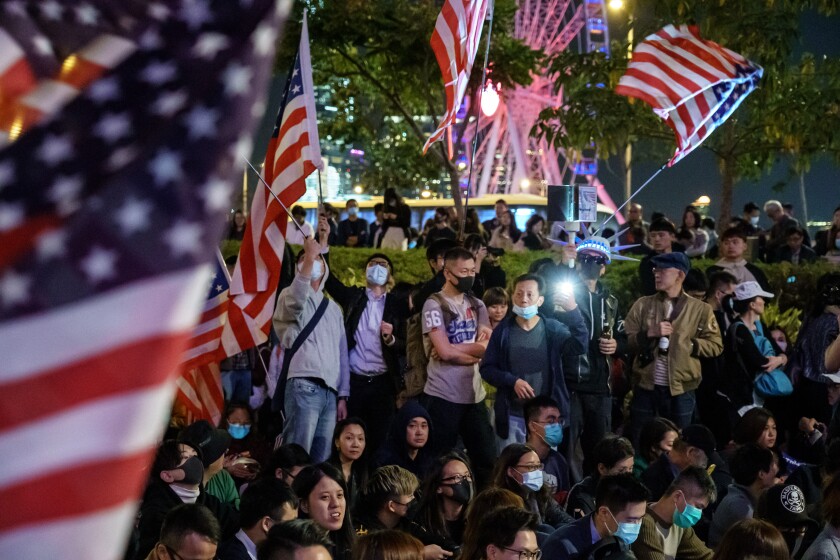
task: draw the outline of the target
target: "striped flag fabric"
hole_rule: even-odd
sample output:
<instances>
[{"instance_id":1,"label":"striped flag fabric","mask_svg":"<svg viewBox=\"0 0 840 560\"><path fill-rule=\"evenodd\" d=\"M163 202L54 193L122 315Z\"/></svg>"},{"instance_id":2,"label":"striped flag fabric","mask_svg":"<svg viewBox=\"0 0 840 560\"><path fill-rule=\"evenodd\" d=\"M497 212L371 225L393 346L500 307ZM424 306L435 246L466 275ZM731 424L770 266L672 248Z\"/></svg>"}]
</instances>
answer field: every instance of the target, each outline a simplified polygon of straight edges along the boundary
<instances>
[{"instance_id":1,"label":"striped flag fabric","mask_svg":"<svg viewBox=\"0 0 840 560\"><path fill-rule=\"evenodd\" d=\"M0 476L0 558L29 559L56 558L122 559L155 446L162 435L174 395L177 369L203 306L213 253L221 237L240 162L255 124L254 107L262 103L273 56L276 27L290 4L261 0L240 3L221 0L126 2L110 2L110 7L125 7L121 37L133 43L133 52L0 152L0 356L0 453L4 458ZM47 25L43 20L80 3L7 2L0 9L8 15L8 5L24 6L16 21L30 16L39 36L55 32L67 36L78 28L68 20ZM93 33L79 33L78 48L93 41ZM10 29L4 15L0 26L11 37L25 27ZM40 82L54 74L34 72Z\"/></svg>"},{"instance_id":2,"label":"striped flag fabric","mask_svg":"<svg viewBox=\"0 0 840 560\"><path fill-rule=\"evenodd\" d=\"M727 119L757 86L763 74L762 68L744 57L713 42L701 38L697 27L668 25L658 32L649 36L635 48L627 71L620 80L615 92L621 95L638 98L651 105L655 113L666 121L675 133L678 148L667 166L672 166L701 144L717 127Z\"/></svg>"},{"instance_id":3,"label":"striped flag fabric","mask_svg":"<svg viewBox=\"0 0 840 560\"><path fill-rule=\"evenodd\" d=\"M424 155L431 145L442 138L448 127L455 123L457 113L464 97L473 65L477 54L480 38L488 7L488 0L445 0L437 20L431 40L431 46L441 71L446 95L446 111L437 129L427 140L423 148Z\"/></svg>"},{"instance_id":4,"label":"striped flag fabric","mask_svg":"<svg viewBox=\"0 0 840 560\"><path fill-rule=\"evenodd\" d=\"M262 177L274 195L260 182L256 187L245 233L231 282L231 301L228 313L228 320L223 332L219 360L263 343L267 340L274 309L288 222L286 214L275 196L289 209L306 191L305 178L317 169L323 168L317 125L306 12L304 13L299 50L287 80L281 104L267 150Z\"/></svg>"}]
</instances>

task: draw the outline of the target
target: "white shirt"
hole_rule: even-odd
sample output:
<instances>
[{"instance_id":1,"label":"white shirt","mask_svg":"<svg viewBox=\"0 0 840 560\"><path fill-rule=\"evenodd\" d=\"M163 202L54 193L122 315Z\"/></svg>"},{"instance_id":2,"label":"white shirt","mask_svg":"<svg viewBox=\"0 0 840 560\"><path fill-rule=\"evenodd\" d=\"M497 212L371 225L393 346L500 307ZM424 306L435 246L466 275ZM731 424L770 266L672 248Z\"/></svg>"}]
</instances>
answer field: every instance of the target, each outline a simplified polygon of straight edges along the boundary
<instances>
[{"instance_id":1,"label":"white shirt","mask_svg":"<svg viewBox=\"0 0 840 560\"><path fill-rule=\"evenodd\" d=\"M350 351L349 356L350 372L355 373L384 373L387 369L382 353L380 328L384 313L386 293L377 298L369 287L366 291L368 302L360 318L358 326L354 335L355 347Z\"/></svg>"},{"instance_id":2,"label":"white shirt","mask_svg":"<svg viewBox=\"0 0 840 560\"><path fill-rule=\"evenodd\" d=\"M255 544L241 528L234 536L243 543L249 556L253 560L257 560L257 552Z\"/></svg>"},{"instance_id":3,"label":"white shirt","mask_svg":"<svg viewBox=\"0 0 840 560\"><path fill-rule=\"evenodd\" d=\"M286 237L286 242L293 245L304 245L304 237L295 225L290 220L287 226ZM305 221L301 228L307 237L311 237L314 231L313 227L310 223Z\"/></svg>"}]
</instances>

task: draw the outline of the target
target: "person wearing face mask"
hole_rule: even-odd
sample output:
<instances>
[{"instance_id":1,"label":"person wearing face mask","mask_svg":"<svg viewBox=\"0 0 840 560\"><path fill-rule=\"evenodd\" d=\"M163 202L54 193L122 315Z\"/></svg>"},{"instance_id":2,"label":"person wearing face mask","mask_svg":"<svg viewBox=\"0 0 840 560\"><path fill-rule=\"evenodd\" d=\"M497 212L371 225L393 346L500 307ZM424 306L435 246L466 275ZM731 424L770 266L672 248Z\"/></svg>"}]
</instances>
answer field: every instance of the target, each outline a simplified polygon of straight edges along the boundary
<instances>
[{"instance_id":1,"label":"person wearing face mask","mask_svg":"<svg viewBox=\"0 0 840 560\"><path fill-rule=\"evenodd\" d=\"M649 496L647 489L629 474L605 476L599 481L596 492L595 509L592 513L554 531L542 546L543 556L555 560L569 560L573 558L586 558L587 552L608 537L617 537L628 547L634 543L638 536Z\"/></svg>"},{"instance_id":2,"label":"person wearing face mask","mask_svg":"<svg viewBox=\"0 0 840 560\"><path fill-rule=\"evenodd\" d=\"M761 208L753 202L748 202L743 206L742 221L742 226L749 237L750 236L755 236L760 234L762 230L759 225L760 220Z\"/></svg>"},{"instance_id":3,"label":"person wearing face mask","mask_svg":"<svg viewBox=\"0 0 840 560\"><path fill-rule=\"evenodd\" d=\"M564 354L562 366L570 396L570 409L567 416L569 429L568 436L562 450L570 459L573 479L578 481L594 467L591 463L594 446L612 429L612 415L611 375L614 357L623 355L626 344L623 318L617 299L600 280L613 256L610 250L610 240L593 235L577 246L570 244L563 248L560 265L553 268L549 283L555 290L562 285L570 286L579 305L586 331L584 352ZM583 462L575 451L579 444L582 450ZM567 266L569 262L575 262L574 269ZM557 316L562 322L566 317Z\"/></svg>"},{"instance_id":4,"label":"person wearing face mask","mask_svg":"<svg viewBox=\"0 0 840 560\"><path fill-rule=\"evenodd\" d=\"M464 522L467 506L474 496L473 475L466 458L458 452L451 451L439 457L424 480L420 493L421 499L415 516L408 530L425 545L438 545L442 550L441 555L426 557L426 560L444 560L460 550L462 543L465 526Z\"/></svg>"},{"instance_id":5,"label":"person wearing face mask","mask_svg":"<svg viewBox=\"0 0 840 560\"><path fill-rule=\"evenodd\" d=\"M202 484L208 494L215 496L222 502L238 508L240 499L236 483L230 473L224 469L226 452L231 444L232 438L227 431L214 428L207 420L199 420L184 427L178 435L178 440L182 458L187 458L196 455L201 459L204 469Z\"/></svg>"},{"instance_id":6,"label":"person wearing face mask","mask_svg":"<svg viewBox=\"0 0 840 560\"><path fill-rule=\"evenodd\" d=\"M359 207L358 202L354 199L349 199L346 203L347 218L338 223L337 232L337 245L351 247L366 247L368 244L368 230L369 228L367 220L359 217Z\"/></svg>"},{"instance_id":7,"label":"person wearing face mask","mask_svg":"<svg viewBox=\"0 0 840 560\"><path fill-rule=\"evenodd\" d=\"M712 558L713 553L695 533L693 527L701 518L703 509L716 500L716 487L706 470L700 467L689 467L680 473L662 497L656 502L649 504L643 519L639 535L631 547L633 552L638 560L656 560L682 558L697 560L707 560Z\"/></svg>"},{"instance_id":8,"label":"person wearing face mask","mask_svg":"<svg viewBox=\"0 0 840 560\"><path fill-rule=\"evenodd\" d=\"M348 402L348 414L362 419L367 427L367 441L369 449L375 450L384 442L388 426L396 410L396 396L401 383L400 354L405 352L405 319L409 313L406 298L398 298L389 292L394 284L393 276L394 272L392 261L386 254L374 253L365 261L365 287L347 286L333 274L328 277L325 284L325 290L344 311L346 340L350 373L350 393L353 397ZM329 253L325 252L324 257L329 265Z\"/></svg>"},{"instance_id":9,"label":"person wearing face mask","mask_svg":"<svg viewBox=\"0 0 840 560\"><path fill-rule=\"evenodd\" d=\"M227 431L232 438L225 455L224 468L233 477L237 487L255 478L267 463L271 455L271 446L254 427L254 415L252 410L247 404L232 402L226 406L219 428Z\"/></svg>"},{"instance_id":10,"label":"person wearing face mask","mask_svg":"<svg viewBox=\"0 0 840 560\"><path fill-rule=\"evenodd\" d=\"M216 559L221 560L256 560L258 547L267 540L268 531L274 526L297 518L299 502L291 488L278 479L264 478L250 485L243 493L240 508L240 529L233 538L220 543Z\"/></svg>"},{"instance_id":11,"label":"person wearing face mask","mask_svg":"<svg viewBox=\"0 0 840 560\"><path fill-rule=\"evenodd\" d=\"M569 413L569 396L563 374L562 361L565 356L579 354L586 351L587 331L573 293L563 294L557 306L563 321L540 314L539 310L544 301L544 282L541 276L526 273L515 280L512 294L513 314L494 329L480 369L483 379L498 389L494 406L496 431L499 450L511 443L523 443L527 437L523 406L526 401L539 395L550 396L559 404L561 413L566 418Z\"/></svg>"},{"instance_id":12,"label":"person wearing face mask","mask_svg":"<svg viewBox=\"0 0 840 560\"><path fill-rule=\"evenodd\" d=\"M284 359L272 407L275 411L284 410L283 442L300 444L312 457L314 461L324 461L330 454L332 432L336 422L347 417L347 399L350 393L347 341L342 313L339 304L326 298L323 292L326 280L330 275L326 262L321 255L322 245L314 237L305 239L304 248L297 257L297 272L291 285L280 292L273 316L273 327L284 350ZM323 219L318 227L325 246L329 232L327 223Z\"/></svg>"},{"instance_id":13,"label":"person wearing face mask","mask_svg":"<svg viewBox=\"0 0 840 560\"><path fill-rule=\"evenodd\" d=\"M433 453L441 453L454 448L461 437L477 470L479 485L488 479L490 466L496 457L488 411L483 402L486 395L478 370L478 364L484 356L491 331L484 303L470 293L475 276L476 263L473 254L463 248L457 247L447 251L444 260L444 273L445 283L441 291L429 297L423 305L421 317L425 352L428 357L427 377L420 400L428 412L435 430L430 443Z\"/></svg>"},{"instance_id":14,"label":"person wearing face mask","mask_svg":"<svg viewBox=\"0 0 840 560\"><path fill-rule=\"evenodd\" d=\"M535 450L526 445L513 443L502 450L493 472L492 486L509 490L522 498L525 504L525 509L537 515L540 526L540 532L547 534L562 525L569 523L573 520L553 498L553 489L545 484L544 467Z\"/></svg>"},{"instance_id":15,"label":"person wearing face mask","mask_svg":"<svg viewBox=\"0 0 840 560\"><path fill-rule=\"evenodd\" d=\"M202 483L205 471L201 456L181 454L181 445L175 440L166 440L159 447L150 471L150 478L142 499L138 529L139 537L138 547L134 556L136 560L144 559L156 545L161 534L161 528L167 513L175 507L183 503L204 505L210 510L219 522L222 532L222 540L232 538L239 529L239 513L234 507L224 504L204 490Z\"/></svg>"},{"instance_id":16,"label":"person wearing face mask","mask_svg":"<svg viewBox=\"0 0 840 560\"><path fill-rule=\"evenodd\" d=\"M423 246L428 247L434 242L439 239L443 239L456 240L458 234L450 227L449 218L449 213L445 207L437 207L435 212L432 226L426 235Z\"/></svg>"},{"instance_id":17,"label":"person wearing face mask","mask_svg":"<svg viewBox=\"0 0 840 560\"><path fill-rule=\"evenodd\" d=\"M538 396L526 402L523 408L526 422L526 444L536 452L540 461L544 466L544 483L551 491L559 503L564 503L567 494L571 487L569 465L565 458L557 449L563 441L563 434L562 417L559 406L555 400L546 396Z\"/></svg>"}]
</instances>

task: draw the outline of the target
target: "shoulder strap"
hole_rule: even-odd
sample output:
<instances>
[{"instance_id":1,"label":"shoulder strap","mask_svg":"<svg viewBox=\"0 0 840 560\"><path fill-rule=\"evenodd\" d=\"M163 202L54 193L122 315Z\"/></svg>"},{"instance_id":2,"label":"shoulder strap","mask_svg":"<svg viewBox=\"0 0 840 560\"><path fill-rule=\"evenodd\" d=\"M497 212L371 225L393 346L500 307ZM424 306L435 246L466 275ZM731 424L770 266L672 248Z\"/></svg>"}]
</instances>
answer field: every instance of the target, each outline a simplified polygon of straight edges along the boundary
<instances>
[{"instance_id":1,"label":"shoulder strap","mask_svg":"<svg viewBox=\"0 0 840 560\"><path fill-rule=\"evenodd\" d=\"M272 403L272 410L282 410L285 396L285 387L291 360L320 321L328 307L329 301L325 294L322 300L311 318L298 335L290 348L284 349L283 356L283 361L280 374Z\"/></svg>"}]
</instances>

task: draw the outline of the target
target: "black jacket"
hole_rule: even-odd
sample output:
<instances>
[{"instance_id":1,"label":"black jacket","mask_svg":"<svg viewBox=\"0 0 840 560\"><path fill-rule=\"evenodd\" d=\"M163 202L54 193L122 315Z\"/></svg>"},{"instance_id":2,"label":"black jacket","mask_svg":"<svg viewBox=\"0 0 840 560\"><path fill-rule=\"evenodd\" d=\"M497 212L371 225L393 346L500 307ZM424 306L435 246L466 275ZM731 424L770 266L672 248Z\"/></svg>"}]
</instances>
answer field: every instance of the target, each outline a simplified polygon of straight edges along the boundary
<instances>
[{"instance_id":1,"label":"black jacket","mask_svg":"<svg viewBox=\"0 0 840 560\"><path fill-rule=\"evenodd\" d=\"M342 308L344 315L348 354L356 345L355 336L362 315L368 302L366 287L346 286L335 275L330 273L325 283L325 290ZM400 385L400 378L399 354L405 352L405 342L404 321L407 314L407 308L405 300L399 300L388 292L385 297L385 307L382 320L393 325L395 341L390 347L379 337L381 345L383 358L387 367L387 373L393 378L396 388ZM329 255L324 254L326 261Z\"/></svg>"},{"instance_id":2,"label":"black jacket","mask_svg":"<svg viewBox=\"0 0 840 560\"><path fill-rule=\"evenodd\" d=\"M251 560L251 559L245 546L238 538L234 537L225 541L224 541L219 545L216 558L218 560Z\"/></svg>"},{"instance_id":3,"label":"black jacket","mask_svg":"<svg viewBox=\"0 0 840 560\"><path fill-rule=\"evenodd\" d=\"M392 422L386 439L374 457L372 468L376 468L386 465L396 465L410 471L422 480L433 466L434 456L430 451L428 445L419 450L417 456L413 459L409 458L406 440L406 429L409 423L413 418L422 417L429 423L429 437L431 438L433 428L429 414L424 407L414 400L408 400L398 411Z\"/></svg>"}]
</instances>

